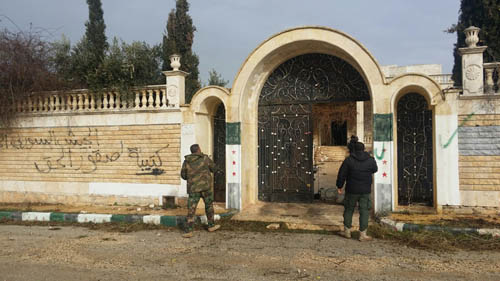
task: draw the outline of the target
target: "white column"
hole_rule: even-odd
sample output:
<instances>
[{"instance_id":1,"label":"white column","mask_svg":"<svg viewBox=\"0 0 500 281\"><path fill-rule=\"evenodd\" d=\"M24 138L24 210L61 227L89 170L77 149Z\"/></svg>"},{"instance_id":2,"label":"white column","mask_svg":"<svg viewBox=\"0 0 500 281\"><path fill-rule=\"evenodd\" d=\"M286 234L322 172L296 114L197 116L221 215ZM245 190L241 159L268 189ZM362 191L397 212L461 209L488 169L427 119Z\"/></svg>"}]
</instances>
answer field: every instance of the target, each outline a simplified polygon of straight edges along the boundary
<instances>
[{"instance_id":1,"label":"white column","mask_svg":"<svg viewBox=\"0 0 500 281\"><path fill-rule=\"evenodd\" d=\"M357 111L356 120L356 134L358 137L359 141L363 142L367 142L364 139L364 102L362 101L357 101L356 104L356 113Z\"/></svg>"},{"instance_id":2,"label":"white column","mask_svg":"<svg viewBox=\"0 0 500 281\"><path fill-rule=\"evenodd\" d=\"M179 108L181 104L185 104L185 78L189 73L179 70L180 64L180 55L173 55L170 57L171 61L171 67L174 69L171 71L164 71L163 73L166 77L166 92L169 108Z\"/></svg>"},{"instance_id":3,"label":"white column","mask_svg":"<svg viewBox=\"0 0 500 281\"><path fill-rule=\"evenodd\" d=\"M187 155L191 154L190 149L191 145L196 143L195 134L195 125L193 124L182 124L181 127L181 147L180 151L181 165L184 160L184 156ZM181 179L181 188L178 192L178 196L183 197L187 197L187 183L186 181Z\"/></svg>"},{"instance_id":4,"label":"white column","mask_svg":"<svg viewBox=\"0 0 500 281\"><path fill-rule=\"evenodd\" d=\"M436 157L436 166L434 170L436 178L434 186L436 190L437 207L445 205L460 205L459 176L459 163L458 134L458 119L457 112L458 108L456 94L450 93L446 95L446 102L440 104L436 107L435 120L434 122L437 141L434 148Z\"/></svg>"}]
</instances>

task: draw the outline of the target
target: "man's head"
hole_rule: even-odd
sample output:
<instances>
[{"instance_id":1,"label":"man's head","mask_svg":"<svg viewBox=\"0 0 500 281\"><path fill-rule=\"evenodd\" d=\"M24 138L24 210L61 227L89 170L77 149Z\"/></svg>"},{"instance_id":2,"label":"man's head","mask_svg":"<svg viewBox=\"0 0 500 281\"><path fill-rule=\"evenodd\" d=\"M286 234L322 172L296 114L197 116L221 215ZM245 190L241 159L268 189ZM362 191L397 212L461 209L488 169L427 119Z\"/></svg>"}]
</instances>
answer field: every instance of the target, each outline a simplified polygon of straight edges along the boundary
<instances>
[{"instance_id":1,"label":"man's head","mask_svg":"<svg viewBox=\"0 0 500 281\"><path fill-rule=\"evenodd\" d=\"M364 151L365 149L365 147L363 143L361 142L356 142L354 145L354 150L357 151Z\"/></svg>"},{"instance_id":2,"label":"man's head","mask_svg":"<svg viewBox=\"0 0 500 281\"><path fill-rule=\"evenodd\" d=\"M191 153L194 153L192 154L196 153L201 152L201 150L199 144L195 144L191 145L190 149Z\"/></svg>"},{"instance_id":3,"label":"man's head","mask_svg":"<svg viewBox=\"0 0 500 281\"><path fill-rule=\"evenodd\" d=\"M355 147L354 147L355 145L358 141L359 140L357 136L353 135L352 135L350 140L347 146L350 153L354 152L355 151Z\"/></svg>"}]
</instances>

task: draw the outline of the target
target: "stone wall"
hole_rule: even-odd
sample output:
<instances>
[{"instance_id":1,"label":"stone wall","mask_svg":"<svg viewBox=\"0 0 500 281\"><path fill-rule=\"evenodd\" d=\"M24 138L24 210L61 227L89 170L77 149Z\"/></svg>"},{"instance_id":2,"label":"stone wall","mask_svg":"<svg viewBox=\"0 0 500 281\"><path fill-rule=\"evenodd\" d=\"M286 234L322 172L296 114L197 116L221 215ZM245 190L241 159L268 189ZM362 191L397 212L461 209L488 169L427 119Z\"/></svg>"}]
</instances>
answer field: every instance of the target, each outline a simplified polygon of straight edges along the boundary
<instances>
[{"instance_id":1,"label":"stone wall","mask_svg":"<svg viewBox=\"0 0 500 281\"><path fill-rule=\"evenodd\" d=\"M500 206L500 114L463 114L458 116L460 126L458 130L459 152L459 169L461 200L463 206Z\"/></svg>"},{"instance_id":2,"label":"stone wall","mask_svg":"<svg viewBox=\"0 0 500 281\"><path fill-rule=\"evenodd\" d=\"M124 182L170 184L179 184L180 158L180 125L150 125L144 126L79 127L31 128L14 129L0 132L0 180L5 181L88 182L112 182L119 183Z\"/></svg>"},{"instance_id":3,"label":"stone wall","mask_svg":"<svg viewBox=\"0 0 500 281\"><path fill-rule=\"evenodd\" d=\"M0 202L18 203L23 202L41 203L84 204L161 204L162 196L186 197L185 186L180 179L181 157L181 149L186 155L185 148L181 143L181 111L168 109L156 112L112 112L101 114L87 114L20 115L16 127L8 130L0 130Z\"/></svg>"}]
</instances>

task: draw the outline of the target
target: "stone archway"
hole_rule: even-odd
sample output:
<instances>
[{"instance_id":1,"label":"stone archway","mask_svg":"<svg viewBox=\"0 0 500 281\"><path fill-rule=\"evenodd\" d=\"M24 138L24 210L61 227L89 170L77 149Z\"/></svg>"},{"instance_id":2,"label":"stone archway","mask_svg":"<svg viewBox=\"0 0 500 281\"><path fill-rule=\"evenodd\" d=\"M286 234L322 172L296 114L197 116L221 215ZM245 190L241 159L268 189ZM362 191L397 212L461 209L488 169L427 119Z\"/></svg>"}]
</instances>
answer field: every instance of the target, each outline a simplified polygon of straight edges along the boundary
<instances>
[{"instance_id":1,"label":"stone archway","mask_svg":"<svg viewBox=\"0 0 500 281\"><path fill-rule=\"evenodd\" d=\"M270 38L264 42L251 53L242 66L234 81L232 90L230 112L228 116L228 122L233 123L240 134L232 149L231 161L239 165L237 171L231 174L228 179L235 190L240 195L241 205L257 202L258 198L258 113L259 96L266 81L273 71L281 64L294 57L309 53L318 53L335 56L345 61L355 69L366 83L370 97L373 102L373 112L375 113L379 110L385 113L391 111L387 96L385 80L378 64L371 54L361 44L351 37L339 31L322 27L301 27L282 32Z\"/></svg>"},{"instance_id":2,"label":"stone archway","mask_svg":"<svg viewBox=\"0 0 500 281\"><path fill-rule=\"evenodd\" d=\"M216 202L226 202L226 207L233 207L226 199L228 198L227 187L227 178L228 168L226 156L227 147L226 136L227 115L228 113L227 106L229 103L229 91L224 88L216 86L209 86L198 91L193 97L190 108L193 111L195 136L195 142L201 145L202 151L210 156L214 161L219 169L214 175L213 189Z\"/></svg>"}]
</instances>

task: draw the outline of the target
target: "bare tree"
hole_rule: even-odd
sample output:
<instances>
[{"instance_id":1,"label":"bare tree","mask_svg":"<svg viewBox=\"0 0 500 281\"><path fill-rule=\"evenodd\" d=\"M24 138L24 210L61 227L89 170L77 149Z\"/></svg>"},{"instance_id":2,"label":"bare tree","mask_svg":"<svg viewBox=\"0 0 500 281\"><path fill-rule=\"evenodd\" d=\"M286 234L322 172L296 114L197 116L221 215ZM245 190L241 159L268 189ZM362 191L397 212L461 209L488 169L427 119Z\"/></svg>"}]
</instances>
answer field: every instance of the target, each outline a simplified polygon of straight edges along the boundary
<instances>
[{"instance_id":1,"label":"bare tree","mask_svg":"<svg viewBox=\"0 0 500 281\"><path fill-rule=\"evenodd\" d=\"M32 30L13 32L5 29L0 31L0 127L8 127L15 116L15 111L13 107L15 102L26 98L34 92L45 91L59 89L64 89L64 85L63 80L59 79L51 62L51 57L52 47L50 43L44 41L40 33Z\"/></svg>"}]
</instances>

